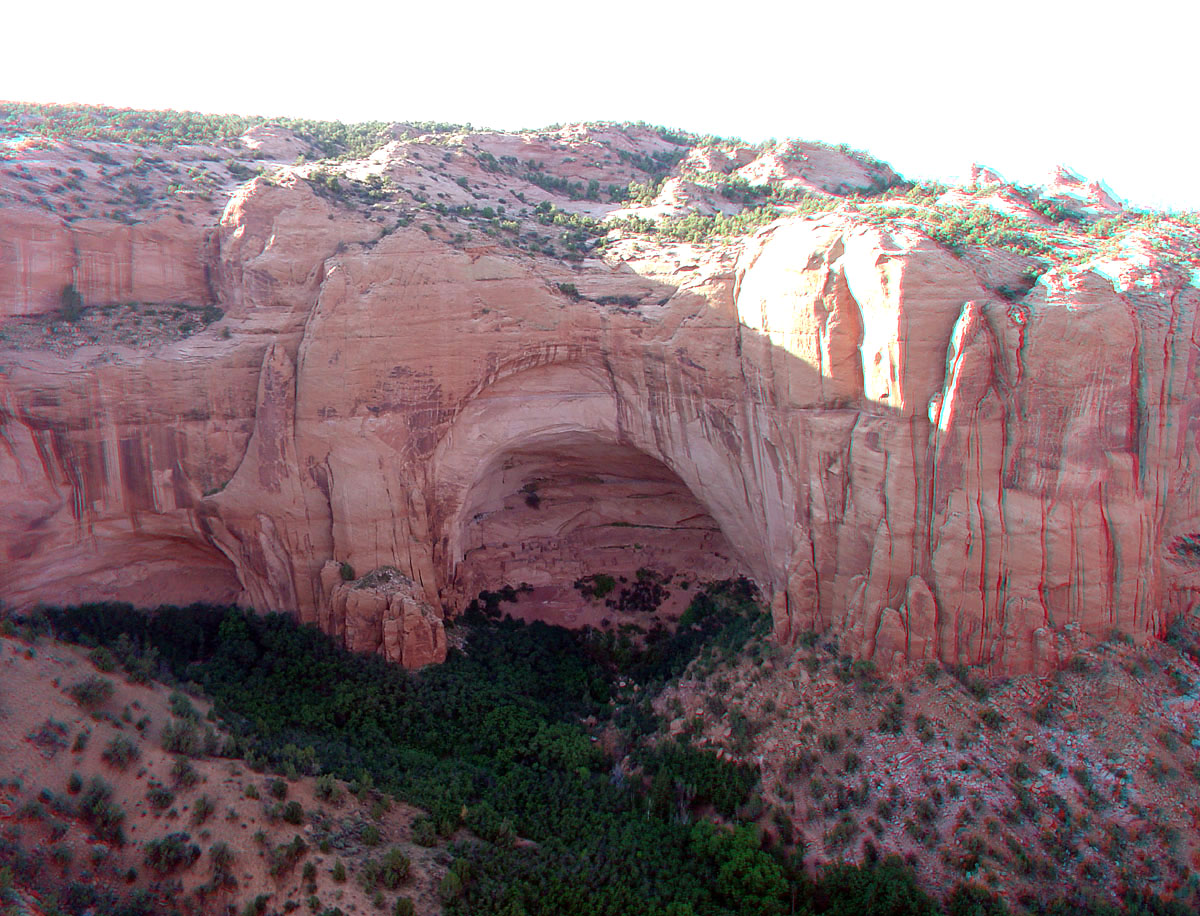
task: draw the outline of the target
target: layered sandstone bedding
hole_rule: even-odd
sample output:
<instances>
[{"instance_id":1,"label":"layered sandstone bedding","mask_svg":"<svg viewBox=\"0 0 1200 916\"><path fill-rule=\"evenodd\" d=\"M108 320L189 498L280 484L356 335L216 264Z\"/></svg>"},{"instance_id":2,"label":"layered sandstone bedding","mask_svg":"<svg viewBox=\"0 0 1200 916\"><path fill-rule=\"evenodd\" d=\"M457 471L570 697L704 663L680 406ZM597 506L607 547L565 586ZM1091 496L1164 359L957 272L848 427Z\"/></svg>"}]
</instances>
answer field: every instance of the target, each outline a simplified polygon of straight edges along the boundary
<instances>
[{"instance_id":1,"label":"layered sandstone bedding","mask_svg":"<svg viewBox=\"0 0 1200 916\"><path fill-rule=\"evenodd\" d=\"M1044 191L1012 187L982 169L971 188L908 187L884 165L846 150L796 143L757 148L609 124L514 134L396 128L369 155L321 162L313 142L278 128L171 148L37 135L7 148L0 176L0 490L0 599L13 606L113 598L143 604L236 600L262 610L284 610L411 666L444 654L443 618L460 613L481 589L523 585L521 614L580 625L620 625L619 614L581 598L573 583L588 576L751 577L771 601L778 639L832 628L853 652L882 666L936 659L1012 672L1046 670L1061 657L1065 628L1149 638L1195 600L1200 506L1193 481L1198 231L1188 220L1126 212L1104 189L1063 171ZM127 340L104 313L158 302L221 318ZM82 311L62 338L87 331L76 346L7 328L55 320L77 294ZM107 183L125 189L120 208L92 205Z\"/></svg>"}]
</instances>

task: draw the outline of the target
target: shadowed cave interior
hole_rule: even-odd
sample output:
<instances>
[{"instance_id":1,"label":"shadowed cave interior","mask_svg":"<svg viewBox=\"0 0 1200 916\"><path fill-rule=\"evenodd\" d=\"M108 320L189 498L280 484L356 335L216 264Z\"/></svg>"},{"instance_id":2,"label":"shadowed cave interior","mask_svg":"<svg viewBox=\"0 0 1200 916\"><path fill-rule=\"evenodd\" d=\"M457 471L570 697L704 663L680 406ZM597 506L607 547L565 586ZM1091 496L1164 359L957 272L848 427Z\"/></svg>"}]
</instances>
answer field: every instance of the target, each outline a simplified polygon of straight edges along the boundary
<instances>
[{"instance_id":1,"label":"shadowed cave interior","mask_svg":"<svg viewBox=\"0 0 1200 916\"><path fill-rule=\"evenodd\" d=\"M741 564L715 520L678 475L660 461L632 447L580 432L551 436L498 454L481 472L468 493L463 512L462 557L454 574L463 594L470 596L505 585L526 586L515 603L505 603L502 610L518 618L575 627L615 627L627 622L647 626L658 620L670 627L690 601L697 582L741 575Z\"/></svg>"}]
</instances>

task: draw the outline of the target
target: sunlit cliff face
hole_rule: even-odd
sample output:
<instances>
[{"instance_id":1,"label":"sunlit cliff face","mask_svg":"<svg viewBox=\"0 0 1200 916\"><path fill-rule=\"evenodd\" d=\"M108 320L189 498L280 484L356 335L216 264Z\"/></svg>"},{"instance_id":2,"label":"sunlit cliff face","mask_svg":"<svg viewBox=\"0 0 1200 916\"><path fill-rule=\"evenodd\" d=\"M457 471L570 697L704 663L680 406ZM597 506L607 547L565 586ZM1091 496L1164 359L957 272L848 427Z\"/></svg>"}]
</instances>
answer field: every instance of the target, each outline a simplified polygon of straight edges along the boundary
<instances>
[{"instance_id":1,"label":"sunlit cliff face","mask_svg":"<svg viewBox=\"0 0 1200 916\"><path fill-rule=\"evenodd\" d=\"M614 181L634 167L603 143L663 152L669 140L638 134L502 140L472 134L448 160L437 144L397 142L339 173L347 184L390 181L389 199L337 192L289 160L266 178L229 185L224 212L180 220L161 214L141 229L104 220L71 220L29 207L0 209L1 311L46 314L71 276L88 307L129 297L169 298L225 312L209 327L140 349L129 332L65 345L53 335L0 340L0 598L14 605L102 598L147 603L234 599L263 610L288 610L360 644L406 658L405 633L438 647L441 616L460 613L481 590L526 584L519 612L570 623L618 623L620 608L581 603L575 581L600 574L633 582L641 569L674 578L666 619L687 599L681 583L744 574L758 583L784 642L809 629L840 632L849 651L887 665L933 659L1021 671L1053 665L1063 628L1151 636L1197 596L1200 572L1188 547L1200 531L1200 488L1194 486L1197 294L1177 240L1142 229L1109 251L1028 211L1047 252L1041 259L972 241L952 251L901 197L891 212L830 197L830 213L794 214L757 230L689 242L628 230L613 245L544 250L570 215L642 205L566 197L502 163L532 157L574 181ZM694 206L739 209L676 159L651 216ZM773 158L771 168L803 170L801 190L821 191L814 158ZM479 212L504 205L515 230ZM753 162L726 156L719 179ZM954 207L974 208L976 199L958 191Z\"/></svg>"}]
</instances>

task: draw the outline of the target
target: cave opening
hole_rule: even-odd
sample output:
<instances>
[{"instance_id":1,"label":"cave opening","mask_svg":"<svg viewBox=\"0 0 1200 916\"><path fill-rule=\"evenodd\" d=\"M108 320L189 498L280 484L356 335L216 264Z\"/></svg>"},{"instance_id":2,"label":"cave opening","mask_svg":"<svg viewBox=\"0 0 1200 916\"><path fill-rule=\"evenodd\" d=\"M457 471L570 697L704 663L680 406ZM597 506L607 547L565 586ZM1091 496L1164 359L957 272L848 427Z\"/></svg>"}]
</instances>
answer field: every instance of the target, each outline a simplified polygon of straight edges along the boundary
<instances>
[{"instance_id":1,"label":"cave opening","mask_svg":"<svg viewBox=\"0 0 1200 916\"><path fill-rule=\"evenodd\" d=\"M556 434L508 448L492 458L474 479L460 513L459 559L454 572L457 591L466 598L507 585L519 588L516 602L502 604L503 612L527 621L538 620L563 626L614 629L630 623L647 630L658 623L671 629L702 582L742 575L743 565L715 519L683 480L661 461L633 447L586 432Z\"/></svg>"}]
</instances>

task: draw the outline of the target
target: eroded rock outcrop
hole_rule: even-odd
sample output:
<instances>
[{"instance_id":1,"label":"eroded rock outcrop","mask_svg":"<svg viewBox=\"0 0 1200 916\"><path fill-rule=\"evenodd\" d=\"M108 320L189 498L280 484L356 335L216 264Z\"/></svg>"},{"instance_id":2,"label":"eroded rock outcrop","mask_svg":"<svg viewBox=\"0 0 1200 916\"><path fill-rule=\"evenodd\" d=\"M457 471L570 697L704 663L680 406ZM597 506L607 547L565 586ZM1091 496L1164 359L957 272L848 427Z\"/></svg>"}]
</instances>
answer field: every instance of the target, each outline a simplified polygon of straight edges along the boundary
<instances>
[{"instance_id":1,"label":"eroded rock outcrop","mask_svg":"<svg viewBox=\"0 0 1200 916\"><path fill-rule=\"evenodd\" d=\"M227 317L204 333L145 354L0 352L0 597L14 605L104 597L141 602L237 598L262 610L293 610L359 649L415 666L445 657L444 615L459 613L482 587L524 583L549 616L567 611L576 577L654 567L696 579L746 573L770 599L779 639L831 628L882 666L938 659L1018 672L1053 665L1064 627L1148 637L1194 600L1200 584L1200 501L1195 484L1199 291L1189 273L1147 241L1062 264L1023 292L995 286L1029 260L981 247L960 258L909 220L882 221L851 208L784 218L746 238L704 245L641 239L568 264L425 226L387 226L291 172L241 185L206 242L153 274L157 297L207 296ZM0 295L7 309L40 309L78 264L55 247L53 224L5 209L6 264ZM828 181L894 175L815 147L808 168L838 165ZM506 193L500 157L469 160L475 195ZM415 167L399 139L368 164L393 176ZM687 167L750 168L749 156L731 152L689 158ZM88 225L95 249L128 246L125 226ZM343 582L340 563L370 575ZM523 141L547 161L554 145ZM591 168L618 174L619 158Z\"/></svg>"},{"instance_id":2,"label":"eroded rock outcrop","mask_svg":"<svg viewBox=\"0 0 1200 916\"><path fill-rule=\"evenodd\" d=\"M442 614L425 600L417 584L391 567L383 567L356 579L347 579L340 564L329 562L322 568L322 587L328 599L319 618L322 628L343 638L347 647L353 651L378 653L407 667L417 667L446 660L447 645Z\"/></svg>"}]
</instances>

